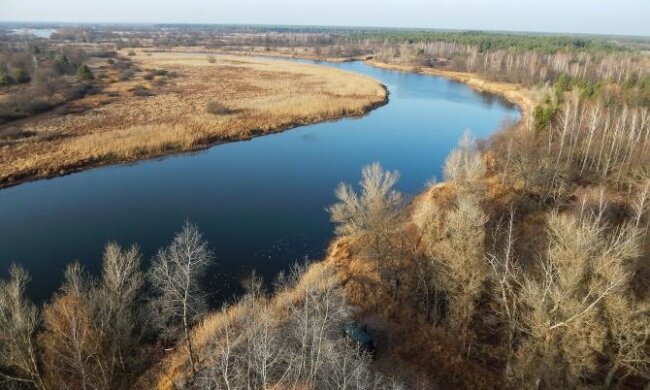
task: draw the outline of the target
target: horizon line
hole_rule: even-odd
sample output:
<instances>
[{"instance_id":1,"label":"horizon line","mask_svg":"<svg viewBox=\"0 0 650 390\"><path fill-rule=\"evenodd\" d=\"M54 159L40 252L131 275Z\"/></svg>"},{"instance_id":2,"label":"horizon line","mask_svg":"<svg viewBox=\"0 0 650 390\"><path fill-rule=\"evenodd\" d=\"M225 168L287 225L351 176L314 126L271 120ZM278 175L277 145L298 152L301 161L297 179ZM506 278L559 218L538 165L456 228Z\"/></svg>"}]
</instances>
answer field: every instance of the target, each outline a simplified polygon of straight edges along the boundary
<instances>
[{"instance_id":1,"label":"horizon line","mask_svg":"<svg viewBox=\"0 0 650 390\"><path fill-rule=\"evenodd\" d=\"M90 21L84 22L62 21L31 21L9 20L0 20L0 25L4 24L45 25L81 25L130 26L184 25L189 26L220 26L265 27L309 28L341 29L396 30L438 31L445 32L480 32L496 34L500 33L505 34L521 34L556 35L579 35L599 37L618 37L641 38L650 39L650 35L609 33L577 32L564 32L519 30L477 29L470 28L424 27L373 26L367 25L348 26L342 25L295 24L274 24L260 23L226 22L222 23L216 22L110 22L101 22Z\"/></svg>"}]
</instances>

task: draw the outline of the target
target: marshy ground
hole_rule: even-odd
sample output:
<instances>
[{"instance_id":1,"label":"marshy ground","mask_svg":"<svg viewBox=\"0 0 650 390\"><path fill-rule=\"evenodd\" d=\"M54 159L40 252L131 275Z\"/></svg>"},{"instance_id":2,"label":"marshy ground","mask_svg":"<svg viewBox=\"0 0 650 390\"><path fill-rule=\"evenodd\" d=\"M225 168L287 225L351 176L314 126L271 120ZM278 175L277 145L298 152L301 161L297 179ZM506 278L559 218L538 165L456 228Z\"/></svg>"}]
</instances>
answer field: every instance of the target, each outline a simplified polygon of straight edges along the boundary
<instances>
[{"instance_id":1,"label":"marshy ground","mask_svg":"<svg viewBox=\"0 0 650 390\"><path fill-rule=\"evenodd\" d=\"M331 68L285 61L185 53L131 53L130 58L137 67L136 76L122 82L104 59L96 59L90 66L103 84L100 90L49 112L0 125L0 187L36 178L58 175L90 167L130 161L203 148L217 143L247 139L254 136L279 131L299 125L348 116L357 116L386 101L388 94L382 85L366 77Z\"/></svg>"}]
</instances>

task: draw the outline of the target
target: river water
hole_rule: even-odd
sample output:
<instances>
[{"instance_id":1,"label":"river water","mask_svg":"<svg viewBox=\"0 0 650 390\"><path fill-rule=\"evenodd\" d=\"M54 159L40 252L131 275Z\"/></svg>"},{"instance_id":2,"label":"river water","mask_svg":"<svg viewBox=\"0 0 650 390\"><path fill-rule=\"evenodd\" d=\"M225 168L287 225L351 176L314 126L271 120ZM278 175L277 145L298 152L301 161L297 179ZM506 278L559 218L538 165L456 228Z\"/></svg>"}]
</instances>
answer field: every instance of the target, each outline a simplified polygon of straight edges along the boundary
<instances>
[{"instance_id":1,"label":"river water","mask_svg":"<svg viewBox=\"0 0 650 390\"><path fill-rule=\"evenodd\" d=\"M390 103L361 118L347 119L307 126L280 133L213 147L205 151L124 165L95 169L62 177L28 183L0 191L0 277L5 277L11 261L22 264L33 275L28 294L37 301L44 301L59 287L66 263L77 259L92 273L99 274L103 247L110 239L124 245L139 244L146 261L171 239L186 219L196 224L210 243L215 255L215 265L210 269L206 282L215 302L239 292L241 281L254 269L268 280L294 262L321 257L334 231L325 208L335 201L334 190L340 181L356 183L365 164L378 161L386 168L401 171L398 188L408 196L419 193L430 179L440 179L444 160L466 128L479 138L486 138L508 120L518 120L520 113L516 107L493 95L477 93L465 85L438 77L380 69L358 62L340 63L318 63L367 75L386 85L390 92Z\"/></svg>"}]
</instances>

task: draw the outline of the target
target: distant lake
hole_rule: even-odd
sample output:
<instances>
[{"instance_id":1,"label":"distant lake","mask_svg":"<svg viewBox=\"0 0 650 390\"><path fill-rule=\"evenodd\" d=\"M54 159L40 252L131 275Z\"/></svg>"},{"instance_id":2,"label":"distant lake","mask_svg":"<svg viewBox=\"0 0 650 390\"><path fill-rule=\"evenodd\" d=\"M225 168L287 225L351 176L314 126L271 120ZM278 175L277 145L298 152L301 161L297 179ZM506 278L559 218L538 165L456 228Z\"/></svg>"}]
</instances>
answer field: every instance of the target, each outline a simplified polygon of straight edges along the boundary
<instances>
[{"instance_id":1,"label":"distant lake","mask_svg":"<svg viewBox=\"0 0 650 390\"><path fill-rule=\"evenodd\" d=\"M467 128L478 138L486 138L501 126L504 121L518 119L520 114L516 107L493 95L479 94L462 84L437 77L375 68L360 62L320 64L367 75L386 85L390 92L390 103L361 118L346 119L303 127L246 141L217 146L201 152L124 165L89 170L63 177L27 183L0 191L0 277L4 277L11 262L21 263L33 276L28 292L37 302L48 298L59 286L66 263L76 259L95 275L99 273L103 246L111 239L123 245L138 243L147 261L162 246L168 243L186 219L195 223L205 235L216 255L215 266L210 269L207 282L215 302L241 291L240 282L254 269L268 280L295 261L320 258L333 235L333 228L325 208L335 201L334 190L339 182L357 183L364 165L378 160L385 168L400 171L399 189L410 196L424 190L426 182L434 178L441 179L444 160Z\"/></svg>"},{"instance_id":2,"label":"distant lake","mask_svg":"<svg viewBox=\"0 0 650 390\"><path fill-rule=\"evenodd\" d=\"M55 29L35 28L24 28L22 29L11 29L10 31L14 34L33 35L39 38L50 38L52 34L56 31Z\"/></svg>"}]
</instances>

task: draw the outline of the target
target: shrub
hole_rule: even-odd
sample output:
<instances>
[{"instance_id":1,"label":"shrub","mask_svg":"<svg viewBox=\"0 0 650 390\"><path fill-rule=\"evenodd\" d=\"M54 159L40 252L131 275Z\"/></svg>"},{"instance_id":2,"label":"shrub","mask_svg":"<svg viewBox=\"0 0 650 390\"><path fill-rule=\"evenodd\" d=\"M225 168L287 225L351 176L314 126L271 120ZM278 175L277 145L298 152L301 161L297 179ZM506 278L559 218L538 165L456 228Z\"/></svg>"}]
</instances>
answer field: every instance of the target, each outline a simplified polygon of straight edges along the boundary
<instances>
[{"instance_id":1,"label":"shrub","mask_svg":"<svg viewBox=\"0 0 650 390\"><path fill-rule=\"evenodd\" d=\"M94 79L94 76L91 70L87 65L83 64L78 67L76 74L78 78L78 79L86 81Z\"/></svg>"},{"instance_id":2,"label":"shrub","mask_svg":"<svg viewBox=\"0 0 650 390\"><path fill-rule=\"evenodd\" d=\"M38 135L35 131L16 128L10 128L1 132L0 133L0 140L12 140L28 138Z\"/></svg>"},{"instance_id":3,"label":"shrub","mask_svg":"<svg viewBox=\"0 0 650 390\"><path fill-rule=\"evenodd\" d=\"M208 102L206 109L207 112L211 114L218 115L224 115L231 114L233 111L220 102L215 100Z\"/></svg>"},{"instance_id":4,"label":"shrub","mask_svg":"<svg viewBox=\"0 0 650 390\"><path fill-rule=\"evenodd\" d=\"M61 74L65 74L69 72L70 64L69 60L68 60L67 56L58 54L55 57L54 62L54 66L57 72Z\"/></svg>"},{"instance_id":5,"label":"shrub","mask_svg":"<svg viewBox=\"0 0 650 390\"><path fill-rule=\"evenodd\" d=\"M554 86L556 90L560 93L570 90L572 85L572 81L571 77L564 73L562 73L556 81Z\"/></svg>"},{"instance_id":6,"label":"shrub","mask_svg":"<svg viewBox=\"0 0 650 390\"><path fill-rule=\"evenodd\" d=\"M132 90L134 96L150 96L152 95L151 91L147 88L141 85L136 85Z\"/></svg>"},{"instance_id":7,"label":"shrub","mask_svg":"<svg viewBox=\"0 0 650 390\"><path fill-rule=\"evenodd\" d=\"M15 82L20 83L24 83L29 82L31 78L29 72L22 68L16 68L12 73L12 77Z\"/></svg>"},{"instance_id":8,"label":"shrub","mask_svg":"<svg viewBox=\"0 0 650 390\"><path fill-rule=\"evenodd\" d=\"M22 95L12 96L4 101L0 106L0 122L2 121L18 119L43 112L53 107L53 104L48 99L20 94Z\"/></svg>"},{"instance_id":9,"label":"shrub","mask_svg":"<svg viewBox=\"0 0 650 390\"><path fill-rule=\"evenodd\" d=\"M216 58L215 57L211 55L212 56L208 56L207 59L209 63L214 63L216 62Z\"/></svg>"},{"instance_id":10,"label":"shrub","mask_svg":"<svg viewBox=\"0 0 650 390\"><path fill-rule=\"evenodd\" d=\"M111 58L116 57L117 53L115 51L107 50L100 50L88 54L88 56L92 57L103 58Z\"/></svg>"},{"instance_id":11,"label":"shrub","mask_svg":"<svg viewBox=\"0 0 650 390\"><path fill-rule=\"evenodd\" d=\"M5 86L13 84L14 81L8 73L4 72L0 72L0 87L3 86Z\"/></svg>"},{"instance_id":12,"label":"shrub","mask_svg":"<svg viewBox=\"0 0 650 390\"><path fill-rule=\"evenodd\" d=\"M554 117L558 110L558 107L552 104L547 105L541 105L536 107L534 111L534 117L536 128L541 129L547 128L550 123Z\"/></svg>"},{"instance_id":13,"label":"shrub","mask_svg":"<svg viewBox=\"0 0 650 390\"><path fill-rule=\"evenodd\" d=\"M127 69L119 72L119 81L127 81L133 78L133 77L135 73L132 69Z\"/></svg>"},{"instance_id":14,"label":"shrub","mask_svg":"<svg viewBox=\"0 0 650 390\"><path fill-rule=\"evenodd\" d=\"M36 73L32 85L34 89L34 93L39 96L46 96L50 97L56 92L60 79L53 71L45 69L39 69Z\"/></svg>"}]
</instances>

